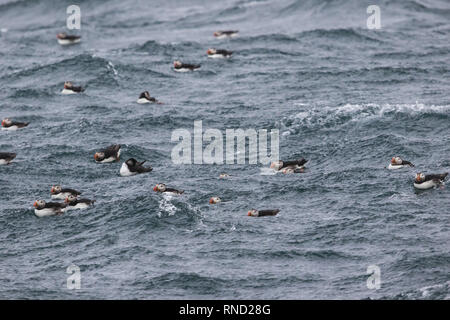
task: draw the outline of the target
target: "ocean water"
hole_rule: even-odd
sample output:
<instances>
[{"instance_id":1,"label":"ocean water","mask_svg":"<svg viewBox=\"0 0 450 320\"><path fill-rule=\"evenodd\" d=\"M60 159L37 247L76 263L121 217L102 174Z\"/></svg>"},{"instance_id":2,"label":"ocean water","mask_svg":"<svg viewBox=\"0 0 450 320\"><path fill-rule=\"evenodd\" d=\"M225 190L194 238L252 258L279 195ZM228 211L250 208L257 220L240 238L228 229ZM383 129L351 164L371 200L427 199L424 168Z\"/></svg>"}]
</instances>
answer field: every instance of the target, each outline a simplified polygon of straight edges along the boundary
<instances>
[{"instance_id":1,"label":"ocean water","mask_svg":"<svg viewBox=\"0 0 450 320\"><path fill-rule=\"evenodd\" d=\"M448 186L419 193L412 188L415 172L438 173L450 171L450 2L443 0L345 1L341 0L219 1L194 0L146 1L76 1L81 9L81 44L65 47L56 44L56 33L66 31L66 9L73 1L41 0L0 0L0 117L31 122L28 128L16 132L0 131L0 152L17 152L15 163L0 167L0 299L450 299L450 194ZM192 132L195 120L201 120L205 129L280 129L280 158L285 159L304 157L309 160L306 173L293 175L260 175L264 165L176 165L171 160L173 130L185 128ZM85 197L96 200L95 207L82 211L71 211L58 217L36 218L32 205L36 199L50 200L49 189L55 183L82 191ZM122 145L122 161L132 157L147 161L155 169L149 174L126 178L118 176L121 163L95 164L93 153L115 142ZM374 4L381 8L381 30L367 29L367 6ZM185 191L184 196L171 198L152 192L153 185L162 182ZM393 172L385 169L394 154L412 161L417 167ZM173 72L172 64L175 59L203 65L199 71L184 74ZM279 208L281 212L277 217L252 218L245 215L250 208ZM87 87L82 95L63 96L59 94L66 79ZM67 289L68 267L73 264L80 268L81 289ZM225 60L207 59L206 50L210 47L233 50L233 58ZM368 289L367 267L373 265L380 267L380 289ZM147 90L164 105L139 105L135 103L140 92ZM239 29L239 37L229 40L214 39L214 30ZM224 202L218 205L208 205L210 196L220 196ZM217 178L222 171L231 174L230 180Z\"/></svg>"}]
</instances>

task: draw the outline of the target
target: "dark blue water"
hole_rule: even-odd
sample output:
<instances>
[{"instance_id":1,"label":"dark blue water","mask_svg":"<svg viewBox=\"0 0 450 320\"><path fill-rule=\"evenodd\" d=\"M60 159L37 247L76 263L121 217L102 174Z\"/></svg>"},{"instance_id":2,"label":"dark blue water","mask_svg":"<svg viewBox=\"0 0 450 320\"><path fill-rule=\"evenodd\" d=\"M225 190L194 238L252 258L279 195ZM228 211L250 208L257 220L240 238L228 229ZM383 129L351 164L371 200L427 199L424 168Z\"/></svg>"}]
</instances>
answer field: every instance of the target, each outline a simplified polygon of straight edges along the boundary
<instances>
[{"instance_id":1,"label":"dark blue water","mask_svg":"<svg viewBox=\"0 0 450 320\"><path fill-rule=\"evenodd\" d=\"M417 193L412 184L416 172L438 173L450 171L450 4L447 0L385 1L196 1L78 1L81 11L81 44L63 48L56 43L56 33L66 30L66 8L73 2L56 0L28 1L1 0L0 13L0 117L32 122L27 129L14 132L0 131L0 152L17 152L16 163L0 167L0 299L125 299L170 298L353 299L376 298L401 299L450 299L450 193L448 187ZM174 165L171 159L171 131L182 128L193 130L194 120L203 120L203 128L233 128L280 129L280 157L310 159L304 175L260 175L261 165ZM36 218L32 206L36 199L50 200L49 189L54 183L84 191L83 195L96 201L95 207L84 211L71 211L59 217ZM94 151L114 143L122 144L124 161L130 157L148 161L155 169L149 174L126 178L118 176L121 163L98 165L93 160ZM66 289L66 268L73 263L81 269L81 290ZM381 7L381 30L368 30L366 7L374 3ZM416 168L393 172L384 168L395 154L416 163ZM151 190L159 181L186 191L182 197L166 198ZM367 289L367 266L378 265L381 273L381 289ZM210 46L236 51L230 60L207 59L205 52ZM203 65L195 73L175 73L171 67L175 59ZM245 216L250 208L281 208L278 217L254 218ZM82 95L64 96L59 94L66 79L87 87ZM163 101L165 105L137 105L135 100L144 89ZM240 29L240 37L230 40L216 40L211 33L221 29ZM220 196L225 202L215 206L207 204L210 196ZM232 175L228 180L217 178L222 171Z\"/></svg>"}]
</instances>

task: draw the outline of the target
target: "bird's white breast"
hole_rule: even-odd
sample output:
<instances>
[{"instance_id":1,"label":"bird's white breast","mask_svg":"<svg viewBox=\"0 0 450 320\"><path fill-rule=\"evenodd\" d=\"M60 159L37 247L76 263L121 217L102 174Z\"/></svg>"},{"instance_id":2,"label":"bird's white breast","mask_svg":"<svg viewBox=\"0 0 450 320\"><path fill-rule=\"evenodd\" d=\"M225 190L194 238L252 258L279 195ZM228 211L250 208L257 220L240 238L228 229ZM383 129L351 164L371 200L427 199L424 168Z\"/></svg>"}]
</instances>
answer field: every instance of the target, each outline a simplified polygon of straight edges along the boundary
<instances>
[{"instance_id":1,"label":"bird's white breast","mask_svg":"<svg viewBox=\"0 0 450 320\"><path fill-rule=\"evenodd\" d=\"M428 189L432 188L436 186L436 183L432 180L430 180L419 184L415 183L414 182L414 187L418 189Z\"/></svg>"},{"instance_id":2,"label":"bird's white breast","mask_svg":"<svg viewBox=\"0 0 450 320\"><path fill-rule=\"evenodd\" d=\"M150 103L150 101L145 98L141 98L137 100L138 105L139 104L143 104Z\"/></svg>"},{"instance_id":3,"label":"bird's white breast","mask_svg":"<svg viewBox=\"0 0 450 320\"><path fill-rule=\"evenodd\" d=\"M405 165L395 165L389 164L388 168L389 170L393 170L400 169L405 167Z\"/></svg>"},{"instance_id":4,"label":"bird's white breast","mask_svg":"<svg viewBox=\"0 0 450 320\"><path fill-rule=\"evenodd\" d=\"M81 39L76 39L72 40L66 39L57 39L59 44L62 45L68 45L72 44L79 43Z\"/></svg>"},{"instance_id":5,"label":"bird's white breast","mask_svg":"<svg viewBox=\"0 0 450 320\"><path fill-rule=\"evenodd\" d=\"M19 126L14 125L13 126L7 127L2 127L2 130L10 131L14 131L20 128L17 127Z\"/></svg>"},{"instance_id":6,"label":"bird's white breast","mask_svg":"<svg viewBox=\"0 0 450 320\"><path fill-rule=\"evenodd\" d=\"M126 163L123 163L120 170L120 175L123 176L131 176L136 174L136 172L131 172L128 167Z\"/></svg>"},{"instance_id":7,"label":"bird's white breast","mask_svg":"<svg viewBox=\"0 0 450 320\"><path fill-rule=\"evenodd\" d=\"M71 94L75 94L78 93L74 91L69 89L64 88L61 92L61 94L67 95Z\"/></svg>"},{"instance_id":8,"label":"bird's white breast","mask_svg":"<svg viewBox=\"0 0 450 320\"><path fill-rule=\"evenodd\" d=\"M56 215L57 214L57 210L50 208L46 208L39 210L40 209L35 209L35 215L39 217L43 217Z\"/></svg>"}]
</instances>

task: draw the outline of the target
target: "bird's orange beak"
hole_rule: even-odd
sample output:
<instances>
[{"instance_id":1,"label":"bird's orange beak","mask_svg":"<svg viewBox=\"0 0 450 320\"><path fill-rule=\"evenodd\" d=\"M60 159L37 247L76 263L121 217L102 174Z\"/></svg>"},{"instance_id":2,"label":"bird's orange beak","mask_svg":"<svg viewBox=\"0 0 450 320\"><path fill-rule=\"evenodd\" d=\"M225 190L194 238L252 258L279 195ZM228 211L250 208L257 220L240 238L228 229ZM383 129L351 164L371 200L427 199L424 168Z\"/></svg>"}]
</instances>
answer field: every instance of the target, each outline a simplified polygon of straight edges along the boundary
<instances>
[{"instance_id":1,"label":"bird's orange beak","mask_svg":"<svg viewBox=\"0 0 450 320\"><path fill-rule=\"evenodd\" d=\"M4 126L5 126L5 120L2 120L1 125Z\"/></svg>"},{"instance_id":2,"label":"bird's orange beak","mask_svg":"<svg viewBox=\"0 0 450 320\"><path fill-rule=\"evenodd\" d=\"M214 204L214 200L215 199L211 198L210 197L209 204Z\"/></svg>"},{"instance_id":3,"label":"bird's orange beak","mask_svg":"<svg viewBox=\"0 0 450 320\"><path fill-rule=\"evenodd\" d=\"M155 192L159 190L157 188L156 185L153 189L154 192L155 190Z\"/></svg>"},{"instance_id":4,"label":"bird's orange beak","mask_svg":"<svg viewBox=\"0 0 450 320\"><path fill-rule=\"evenodd\" d=\"M33 205L36 209L38 205L36 200Z\"/></svg>"},{"instance_id":5,"label":"bird's orange beak","mask_svg":"<svg viewBox=\"0 0 450 320\"><path fill-rule=\"evenodd\" d=\"M248 216L251 216L251 211L248 211Z\"/></svg>"},{"instance_id":6,"label":"bird's orange beak","mask_svg":"<svg viewBox=\"0 0 450 320\"><path fill-rule=\"evenodd\" d=\"M395 158L392 158L391 160L391 164L395 164Z\"/></svg>"},{"instance_id":7,"label":"bird's orange beak","mask_svg":"<svg viewBox=\"0 0 450 320\"><path fill-rule=\"evenodd\" d=\"M51 187L51 193L54 193L54 187Z\"/></svg>"},{"instance_id":8,"label":"bird's orange beak","mask_svg":"<svg viewBox=\"0 0 450 320\"><path fill-rule=\"evenodd\" d=\"M65 203L69 203L68 197L66 197L64 201Z\"/></svg>"},{"instance_id":9,"label":"bird's orange beak","mask_svg":"<svg viewBox=\"0 0 450 320\"><path fill-rule=\"evenodd\" d=\"M218 36L218 32L214 32L214 36Z\"/></svg>"},{"instance_id":10,"label":"bird's orange beak","mask_svg":"<svg viewBox=\"0 0 450 320\"><path fill-rule=\"evenodd\" d=\"M97 160L98 160L98 155L96 152L94 155L94 159Z\"/></svg>"},{"instance_id":11,"label":"bird's orange beak","mask_svg":"<svg viewBox=\"0 0 450 320\"><path fill-rule=\"evenodd\" d=\"M207 54L211 54L211 50L209 48L207 51Z\"/></svg>"}]
</instances>

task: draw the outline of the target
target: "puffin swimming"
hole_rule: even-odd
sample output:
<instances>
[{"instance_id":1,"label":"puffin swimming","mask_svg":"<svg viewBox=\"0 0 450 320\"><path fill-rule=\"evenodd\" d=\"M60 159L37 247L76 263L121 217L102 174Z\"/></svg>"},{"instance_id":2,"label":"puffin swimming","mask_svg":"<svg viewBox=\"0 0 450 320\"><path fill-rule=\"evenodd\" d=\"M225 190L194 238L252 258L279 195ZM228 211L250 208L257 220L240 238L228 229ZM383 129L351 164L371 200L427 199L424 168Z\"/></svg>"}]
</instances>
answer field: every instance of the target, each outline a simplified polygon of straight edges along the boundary
<instances>
[{"instance_id":1,"label":"puffin swimming","mask_svg":"<svg viewBox=\"0 0 450 320\"><path fill-rule=\"evenodd\" d=\"M16 155L15 153L6 153L0 152L0 165L7 165L9 164L15 159Z\"/></svg>"},{"instance_id":2,"label":"puffin swimming","mask_svg":"<svg viewBox=\"0 0 450 320\"><path fill-rule=\"evenodd\" d=\"M147 91L141 93L137 101L138 104L154 103L161 104L163 104L155 98L150 96L149 92Z\"/></svg>"},{"instance_id":3,"label":"puffin swimming","mask_svg":"<svg viewBox=\"0 0 450 320\"><path fill-rule=\"evenodd\" d=\"M143 165L146 161L146 160L139 162L135 159L134 158L130 158L122 164L120 171L120 175L123 176L131 176L148 172L150 172L154 169L151 166L145 167Z\"/></svg>"},{"instance_id":4,"label":"puffin swimming","mask_svg":"<svg viewBox=\"0 0 450 320\"><path fill-rule=\"evenodd\" d=\"M220 179L225 179L230 177L230 175L226 173L221 173L219 176Z\"/></svg>"},{"instance_id":5,"label":"puffin swimming","mask_svg":"<svg viewBox=\"0 0 450 320\"><path fill-rule=\"evenodd\" d=\"M153 191L157 192L174 194L177 195L183 194L184 192L183 190L179 190L171 188L167 188L165 184L159 183L161 184L156 184L156 185L153 189Z\"/></svg>"},{"instance_id":6,"label":"puffin swimming","mask_svg":"<svg viewBox=\"0 0 450 320\"><path fill-rule=\"evenodd\" d=\"M304 167L308 160L301 158L301 159L289 161L280 161L282 160L276 161L271 163L270 168L274 169L276 171L281 171L281 172L286 174L293 173L303 173L305 168Z\"/></svg>"},{"instance_id":7,"label":"puffin swimming","mask_svg":"<svg viewBox=\"0 0 450 320\"><path fill-rule=\"evenodd\" d=\"M218 197L211 197L209 201L209 204L216 204L221 202L222 200Z\"/></svg>"},{"instance_id":8,"label":"puffin swimming","mask_svg":"<svg viewBox=\"0 0 450 320\"><path fill-rule=\"evenodd\" d=\"M41 217L51 216L58 215L62 214L65 210L68 204L56 202L46 202L43 200L38 200L34 202L35 214L36 216Z\"/></svg>"},{"instance_id":9,"label":"puffin swimming","mask_svg":"<svg viewBox=\"0 0 450 320\"><path fill-rule=\"evenodd\" d=\"M72 82L68 81L67 80L64 84L64 87L61 93L62 94L68 95L69 94L75 94L83 92L84 90L85 89L80 86L74 86Z\"/></svg>"},{"instance_id":10,"label":"puffin swimming","mask_svg":"<svg viewBox=\"0 0 450 320\"><path fill-rule=\"evenodd\" d=\"M116 144L109 146L106 148L99 151L94 154L94 158L96 162L101 163L105 163L116 162L120 160L121 146L122 145Z\"/></svg>"},{"instance_id":11,"label":"puffin swimming","mask_svg":"<svg viewBox=\"0 0 450 320\"><path fill-rule=\"evenodd\" d=\"M78 43L81 41L81 36L73 35L69 35L64 32L57 34L58 43L61 45L68 45Z\"/></svg>"},{"instance_id":12,"label":"puffin swimming","mask_svg":"<svg viewBox=\"0 0 450 320\"><path fill-rule=\"evenodd\" d=\"M277 215L280 211L279 209L267 210L262 210L250 209L252 210L248 211L248 216L256 217L269 216L273 216Z\"/></svg>"},{"instance_id":13,"label":"puffin swimming","mask_svg":"<svg viewBox=\"0 0 450 320\"><path fill-rule=\"evenodd\" d=\"M66 210L81 209L85 209L89 207L94 204L95 200L83 199L79 199L75 196L74 195L70 195L66 197L64 202L67 204Z\"/></svg>"},{"instance_id":14,"label":"puffin swimming","mask_svg":"<svg viewBox=\"0 0 450 320\"><path fill-rule=\"evenodd\" d=\"M1 123L2 127L2 130L16 130L22 128L23 128L29 125L29 122L17 122L13 121L8 118L4 118Z\"/></svg>"},{"instance_id":15,"label":"puffin swimming","mask_svg":"<svg viewBox=\"0 0 450 320\"><path fill-rule=\"evenodd\" d=\"M397 156L396 156L392 158L390 163L388 167L389 170L393 170L402 168L407 167L414 167L414 166L411 162L404 160Z\"/></svg>"},{"instance_id":16,"label":"puffin swimming","mask_svg":"<svg viewBox=\"0 0 450 320\"><path fill-rule=\"evenodd\" d=\"M51 187L51 198L54 199L59 199L64 200L70 195L77 197L82 193L73 189L67 188L63 188L59 185L56 185Z\"/></svg>"},{"instance_id":17,"label":"puffin swimming","mask_svg":"<svg viewBox=\"0 0 450 320\"><path fill-rule=\"evenodd\" d=\"M230 58L233 52L221 49L209 48L207 51L208 57L211 58Z\"/></svg>"},{"instance_id":18,"label":"puffin swimming","mask_svg":"<svg viewBox=\"0 0 450 320\"><path fill-rule=\"evenodd\" d=\"M226 30L224 31L218 31L214 32L214 37L218 38L219 39L230 38L235 37L237 36L239 31L230 30Z\"/></svg>"},{"instance_id":19,"label":"puffin swimming","mask_svg":"<svg viewBox=\"0 0 450 320\"><path fill-rule=\"evenodd\" d=\"M414 182L414 186L415 188L424 190L439 186L444 184L444 181L448 174L449 173L437 174L432 174L426 175L423 173L417 173Z\"/></svg>"},{"instance_id":20,"label":"puffin swimming","mask_svg":"<svg viewBox=\"0 0 450 320\"><path fill-rule=\"evenodd\" d=\"M179 61L174 61L174 70L178 72L183 72L194 71L200 68L201 66L202 65L196 64L186 64L182 63Z\"/></svg>"}]
</instances>

